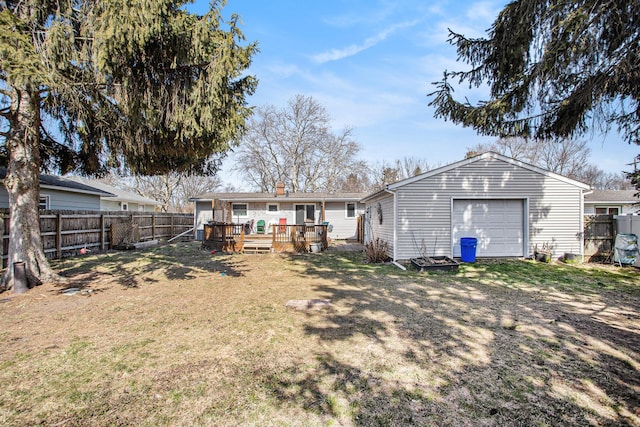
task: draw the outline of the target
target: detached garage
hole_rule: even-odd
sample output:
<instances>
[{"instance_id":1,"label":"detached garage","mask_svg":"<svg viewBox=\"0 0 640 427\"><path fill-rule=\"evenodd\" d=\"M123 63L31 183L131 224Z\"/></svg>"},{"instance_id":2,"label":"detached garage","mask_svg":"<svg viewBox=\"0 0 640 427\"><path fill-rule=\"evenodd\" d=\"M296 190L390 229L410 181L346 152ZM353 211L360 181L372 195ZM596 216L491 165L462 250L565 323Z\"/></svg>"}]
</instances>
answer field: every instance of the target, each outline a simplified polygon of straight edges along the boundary
<instances>
[{"instance_id":1,"label":"detached garage","mask_svg":"<svg viewBox=\"0 0 640 427\"><path fill-rule=\"evenodd\" d=\"M377 238L387 241L390 247L389 256L396 260L404 260L422 255L460 257L460 238L471 237L478 239L477 257L527 257L532 255L535 245L550 244L555 257L562 256L565 252L582 253L582 238L584 205L583 194L590 189L588 185L496 153L486 153L389 185L383 190L362 199L366 206L365 237L367 241Z\"/></svg>"}]
</instances>

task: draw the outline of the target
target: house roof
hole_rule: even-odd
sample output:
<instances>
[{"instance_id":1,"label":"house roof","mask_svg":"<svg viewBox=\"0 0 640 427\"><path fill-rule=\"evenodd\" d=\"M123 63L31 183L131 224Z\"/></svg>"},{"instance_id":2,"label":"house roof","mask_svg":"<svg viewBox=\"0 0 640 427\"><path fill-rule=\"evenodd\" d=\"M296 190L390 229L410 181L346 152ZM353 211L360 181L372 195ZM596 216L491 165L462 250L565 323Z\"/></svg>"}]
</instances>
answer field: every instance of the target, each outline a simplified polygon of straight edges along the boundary
<instances>
[{"instance_id":1,"label":"house roof","mask_svg":"<svg viewBox=\"0 0 640 427\"><path fill-rule=\"evenodd\" d=\"M263 202L280 202L287 201L291 202L328 201L359 201L366 193L325 193L321 192L307 193L287 193L284 195L278 196L273 193L239 192L240 193L216 193L212 192L196 196L189 199L191 201L210 201L213 199L222 201Z\"/></svg>"},{"instance_id":2,"label":"house roof","mask_svg":"<svg viewBox=\"0 0 640 427\"><path fill-rule=\"evenodd\" d=\"M589 190L590 186L586 184L555 173L539 167L493 152L485 152L485 153L446 165L406 179L387 185L387 188L371 194L362 199L363 202L370 200L378 196L387 190L392 191L396 189L423 179L441 174L451 170L481 161L489 159L499 160L561 181L565 182L585 190Z\"/></svg>"},{"instance_id":3,"label":"house roof","mask_svg":"<svg viewBox=\"0 0 640 427\"><path fill-rule=\"evenodd\" d=\"M479 155L466 159L438 168L428 171L424 173L389 185L389 189L392 190L419 180L446 172L450 170L465 166L480 161L490 159L500 160L505 162L546 176L551 177L587 190L591 189L589 185L569 178L552 172L542 168L493 152L486 152Z\"/></svg>"},{"instance_id":4,"label":"house roof","mask_svg":"<svg viewBox=\"0 0 640 427\"><path fill-rule=\"evenodd\" d=\"M45 174L39 174L40 188L51 189L62 189L66 191L80 193L97 195L103 197L113 196L113 194L107 191L95 187L58 176ZM7 172L5 167L0 167L0 180L4 181Z\"/></svg>"},{"instance_id":5,"label":"house roof","mask_svg":"<svg viewBox=\"0 0 640 427\"><path fill-rule=\"evenodd\" d=\"M98 180L76 176L68 176L67 179L97 188L109 194L104 196L103 198L115 201L134 203L157 206L162 204L155 200L141 196L132 192L120 189L105 183Z\"/></svg>"},{"instance_id":6,"label":"house roof","mask_svg":"<svg viewBox=\"0 0 640 427\"><path fill-rule=\"evenodd\" d=\"M639 203L640 199L635 195L638 194L637 190L593 190L592 192L585 194L584 199L585 203L593 204L600 203L609 203L630 204Z\"/></svg>"}]
</instances>

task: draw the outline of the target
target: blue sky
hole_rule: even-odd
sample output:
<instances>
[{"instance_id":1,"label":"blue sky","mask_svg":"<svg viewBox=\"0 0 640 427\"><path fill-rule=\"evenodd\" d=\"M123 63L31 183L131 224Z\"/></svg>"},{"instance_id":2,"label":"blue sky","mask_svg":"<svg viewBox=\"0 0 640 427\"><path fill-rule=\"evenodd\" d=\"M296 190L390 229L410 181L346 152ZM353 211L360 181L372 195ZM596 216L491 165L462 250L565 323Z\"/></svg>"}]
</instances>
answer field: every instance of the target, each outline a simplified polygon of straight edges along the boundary
<instances>
[{"instance_id":1,"label":"blue sky","mask_svg":"<svg viewBox=\"0 0 640 427\"><path fill-rule=\"evenodd\" d=\"M433 117L433 108L428 106L428 94L434 89L431 83L440 79L444 70L462 70L466 65L457 62L455 49L447 43L447 28L471 37L481 37L507 1L341 0L307 1L281 0L228 0L224 14L237 13L241 18L241 28L248 40L258 42L260 51L255 57L250 72L259 79L258 92L248 100L253 105L271 104L281 108L296 94L311 96L324 106L331 116L333 127L338 130L346 126L354 128L355 138L362 147L360 157L372 163L395 160L407 156L425 158L432 165L441 165L463 159L467 149L480 142L494 141L491 137L479 136L473 131ZM607 172L629 170L627 165L640 150L621 141L617 135L584 137L590 141L591 161ZM463 87L456 92L458 97L468 96L470 100L484 99L483 90L468 91ZM229 172L232 157L225 162L222 179L237 185L240 181ZM197 0L189 9L202 14L208 7L208 0Z\"/></svg>"}]
</instances>

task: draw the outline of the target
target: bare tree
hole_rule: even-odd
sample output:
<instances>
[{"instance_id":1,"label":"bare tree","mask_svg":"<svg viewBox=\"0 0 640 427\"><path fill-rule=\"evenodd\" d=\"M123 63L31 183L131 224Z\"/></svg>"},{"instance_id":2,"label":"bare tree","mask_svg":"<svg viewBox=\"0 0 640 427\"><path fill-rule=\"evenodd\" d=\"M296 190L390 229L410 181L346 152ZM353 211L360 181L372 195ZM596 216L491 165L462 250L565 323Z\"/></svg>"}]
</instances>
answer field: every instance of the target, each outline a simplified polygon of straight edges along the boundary
<instances>
[{"instance_id":1,"label":"bare tree","mask_svg":"<svg viewBox=\"0 0 640 427\"><path fill-rule=\"evenodd\" d=\"M198 195L210 192L215 192L219 190L223 187L221 178L217 175L211 176L191 175L187 175L182 178L179 186L176 188L172 202L174 212L175 211L188 212L192 212L193 206L189 199Z\"/></svg>"},{"instance_id":2,"label":"bare tree","mask_svg":"<svg viewBox=\"0 0 640 427\"><path fill-rule=\"evenodd\" d=\"M311 97L296 95L282 110L270 105L257 108L253 117L248 121L247 132L237 152L237 164L235 168L252 186L262 191L275 191L277 182L284 182L293 192L336 191L357 163L356 156L360 150L359 144L353 140L352 129L347 128L336 134L331 131L329 116L325 108Z\"/></svg>"},{"instance_id":3,"label":"bare tree","mask_svg":"<svg viewBox=\"0 0 640 427\"><path fill-rule=\"evenodd\" d=\"M515 138L503 138L491 143L482 143L468 148L467 157L489 151L493 151L504 155L551 171L588 184L595 188L602 189L629 189L634 187L629 179L622 173L607 174L595 165L588 162L590 150L586 142L572 139L565 139L558 141L537 139Z\"/></svg>"},{"instance_id":4,"label":"bare tree","mask_svg":"<svg viewBox=\"0 0 640 427\"><path fill-rule=\"evenodd\" d=\"M192 208L189 198L208 192L213 192L222 188L221 179L217 176L205 176L182 173L170 173L162 175L144 176L123 176L112 173L99 180L115 187L158 201L162 203L160 209L164 212L190 212Z\"/></svg>"},{"instance_id":5,"label":"bare tree","mask_svg":"<svg viewBox=\"0 0 640 427\"><path fill-rule=\"evenodd\" d=\"M357 168L353 168L352 172L345 177L344 176L339 184L339 191L344 192L370 192L374 187L371 181L371 172L366 164L364 164Z\"/></svg>"},{"instance_id":6,"label":"bare tree","mask_svg":"<svg viewBox=\"0 0 640 427\"><path fill-rule=\"evenodd\" d=\"M396 160L395 164L398 171L399 171L398 176L399 179L404 179L419 175L434 168L430 165L427 159L410 156L406 156L401 159Z\"/></svg>"},{"instance_id":7,"label":"bare tree","mask_svg":"<svg viewBox=\"0 0 640 427\"><path fill-rule=\"evenodd\" d=\"M555 173L575 179L579 179L589 164L588 159L590 153L590 149L585 141L581 141L570 139L565 139L557 142L548 140L540 142L540 148L539 159L535 163L542 167Z\"/></svg>"},{"instance_id":8,"label":"bare tree","mask_svg":"<svg viewBox=\"0 0 640 427\"><path fill-rule=\"evenodd\" d=\"M144 176L135 176L133 182L133 186L129 189L142 196L153 199L162 203L160 208L163 212L167 212L171 209L176 190L183 178L183 174L173 173L170 172L162 175Z\"/></svg>"},{"instance_id":9,"label":"bare tree","mask_svg":"<svg viewBox=\"0 0 640 427\"><path fill-rule=\"evenodd\" d=\"M401 158L390 163L383 161L373 165L370 169L370 180L372 184L372 190L377 190L382 188L386 185L421 174L434 168L426 159L408 156Z\"/></svg>"},{"instance_id":10,"label":"bare tree","mask_svg":"<svg viewBox=\"0 0 640 427\"><path fill-rule=\"evenodd\" d=\"M490 143L480 143L468 149L467 157L485 152L492 151L512 158L517 160L524 161L531 164L537 164L539 160L541 148L545 141L541 140L532 140L520 137L514 137L512 138L502 138Z\"/></svg>"}]
</instances>

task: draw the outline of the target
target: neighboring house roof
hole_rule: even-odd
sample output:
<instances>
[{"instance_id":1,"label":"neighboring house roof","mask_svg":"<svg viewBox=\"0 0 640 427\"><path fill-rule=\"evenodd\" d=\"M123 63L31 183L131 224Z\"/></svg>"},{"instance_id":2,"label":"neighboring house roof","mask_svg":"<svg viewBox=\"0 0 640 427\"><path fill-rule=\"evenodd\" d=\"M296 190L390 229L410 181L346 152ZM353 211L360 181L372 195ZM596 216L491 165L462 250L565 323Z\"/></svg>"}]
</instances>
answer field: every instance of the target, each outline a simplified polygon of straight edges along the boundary
<instances>
[{"instance_id":1,"label":"neighboring house roof","mask_svg":"<svg viewBox=\"0 0 640 427\"><path fill-rule=\"evenodd\" d=\"M108 191L91 186L84 183L74 181L69 179L54 175L40 174L39 177L40 185L41 189L62 189L66 191L80 193L97 195L103 197L115 196ZM6 177L6 167L0 167L0 180L3 181Z\"/></svg>"},{"instance_id":2,"label":"neighboring house roof","mask_svg":"<svg viewBox=\"0 0 640 427\"><path fill-rule=\"evenodd\" d=\"M552 172L536 166L493 152L485 152L485 153L466 159L449 164L403 180L398 181L392 184L388 184L386 188L366 196L360 201L365 202L377 197L386 191L392 191L409 184L427 178L461 167L480 161L490 159L500 160L513 165L565 182L585 190L591 189L589 185Z\"/></svg>"},{"instance_id":3,"label":"neighboring house roof","mask_svg":"<svg viewBox=\"0 0 640 427\"><path fill-rule=\"evenodd\" d=\"M637 190L593 190L592 192L585 194L584 199L585 203L594 204L600 203L607 204L632 204L639 203L640 199L635 195L638 194Z\"/></svg>"},{"instance_id":4,"label":"neighboring house roof","mask_svg":"<svg viewBox=\"0 0 640 427\"><path fill-rule=\"evenodd\" d=\"M120 189L100 181L92 179L76 176L65 177L72 181L100 189L109 194L103 198L121 202L136 203L146 205L152 205L157 206L162 204L155 200L141 196L132 192Z\"/></svg>"},{"instance_id":5,"label":"neighboring house roof","mask_svg":"<svg viewBox=\"0 0 640 427\"><path fill-rule=\"evenodd\" d=\"M241 192L243 193L207 193L190 198L189 200L194 202L201 201L210 201L213 199L222 201L255 202L275 202L288 201L292 202L317 201L349 201L360 200L366 193L325 193L321 192L309 193L285 193L285 195L277 195L274 193Z\"/></svg>"}]
</instances>

